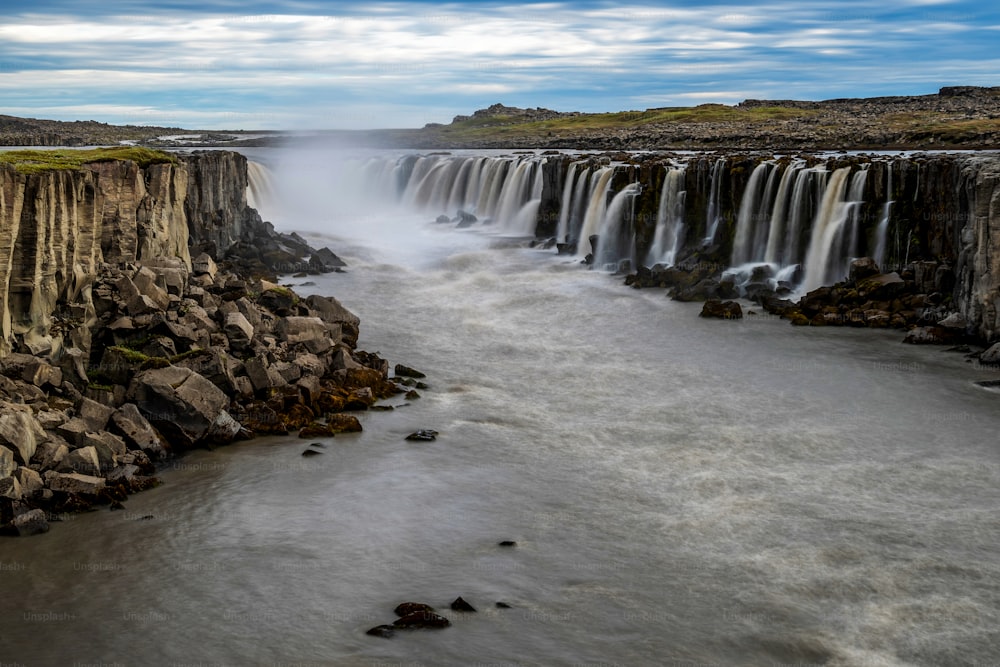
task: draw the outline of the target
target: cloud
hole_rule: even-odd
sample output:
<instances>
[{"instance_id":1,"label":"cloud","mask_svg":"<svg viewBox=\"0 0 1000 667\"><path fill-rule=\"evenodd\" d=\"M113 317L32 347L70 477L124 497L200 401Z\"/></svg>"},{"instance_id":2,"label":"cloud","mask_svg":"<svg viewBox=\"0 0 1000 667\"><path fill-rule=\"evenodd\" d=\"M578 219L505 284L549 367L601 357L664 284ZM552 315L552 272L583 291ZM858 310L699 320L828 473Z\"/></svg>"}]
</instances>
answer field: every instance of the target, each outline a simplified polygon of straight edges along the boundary
<instances>
[{"instance_id":1,"label":"cloud","mask_svg":"<svg viewBox=\"0 0 1000 667\"><path fill-rule=\"evenodd\" d=\"M109 118L155 112L193 126L210 122L214 128L247 116L277 127L301 117L356 127L442 121L504 98L504 103L586 111L615 110L644 99L734 102L734 95L810 99L890 94L924 94L950 83L987 84L997 80L1000 68L981 54L993 52L1000 11L971 1L889 0L876 6L861 0L824 0L806 5L780 0L749 6L726 2L675 2L672 6L547 3L529 4L396 2L346 6L319 2L121 2L96 5L78 0L41 0L22 11L5 10L0 25L0 88L4 109L58 109L61 118L105 108Z\"/></svg>"}]
</instances>

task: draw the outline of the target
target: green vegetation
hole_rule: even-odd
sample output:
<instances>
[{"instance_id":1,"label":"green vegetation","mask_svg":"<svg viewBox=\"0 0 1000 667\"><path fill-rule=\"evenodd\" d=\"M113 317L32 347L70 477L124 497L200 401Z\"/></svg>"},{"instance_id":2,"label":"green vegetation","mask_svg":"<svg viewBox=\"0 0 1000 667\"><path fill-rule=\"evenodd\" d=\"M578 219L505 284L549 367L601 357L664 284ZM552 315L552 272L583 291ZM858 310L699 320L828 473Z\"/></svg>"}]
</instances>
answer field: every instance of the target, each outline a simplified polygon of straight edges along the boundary
<instances>
[{"instance_id":1,"label":"green vegetation","mask_svg":"<svg viewBox=\"0 0 1000 667\"><path fill-rule=\"evenodd\" d=\"M109 349L122 355L129 363L142 364L150 360L152 357L123 345L109 347Z\"/></svg>"},{"instance_id":2,"label":"green vegetation","mask_svg":"<svg viewBox=\"0 0 1000 667\"><path fill-rule=\"evenodd\" d=\"M741 108L717 104L706 104L694 107L673 107L621 112L571 115L544 120L526 121L518 117L502 115L466 119L432 130L444 137L468 139L502 136L536 136L573 134L686 123L710 123L725 122L758 123L816 116L819 111L778 106Z\"/></svg>"},{"instance_id":3,"label":"green vegetation","mask_svg":"<svg viewBox=\"0 0 1000 667\"><path fill-rule=\"evenodd\" d=\"M72 149L40 150L17 150L0 152L0 164L12 165L18 172L28 174L59 170L80 170L84 164L114 161L132 161L138 163L140 167L146 167L152 164L169 163L177 163L177 157L162 151L141 147L123 146L80 150Z\"/></svg>"}]
</instances>

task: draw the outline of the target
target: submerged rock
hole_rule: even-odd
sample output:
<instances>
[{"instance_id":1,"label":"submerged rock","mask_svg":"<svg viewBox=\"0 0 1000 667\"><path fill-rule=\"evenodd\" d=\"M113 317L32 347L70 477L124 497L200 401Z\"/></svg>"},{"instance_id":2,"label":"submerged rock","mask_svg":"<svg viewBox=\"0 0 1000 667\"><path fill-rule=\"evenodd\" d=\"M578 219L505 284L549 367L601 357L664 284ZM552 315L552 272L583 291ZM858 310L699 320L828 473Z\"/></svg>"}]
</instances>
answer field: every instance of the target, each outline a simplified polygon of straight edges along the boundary
<instances>
[{"instance_id":1,"label":"submerged rock","mask_svg":"<svg viewBox=\"0 0 1000 667\"><path fill-rule=\"evenodd\" d=\"M469 612L476 612L477 610L460 596L453 601L450 606L452 610L458 611Z\"/></svg>"},{"instance_id":2,"label":"submerged rock","mask_svg":"<svg viewBox=\"0 0 1000 667\"><path fill-rule=\"evenodd\" d=\"M449 619L432 612L421 611L408 614L394 621L393 625L398 628L409 629L436 629L448 627L452 624Z\"/></svg>"},{"instance_id":3,"label":"submerged rock","mask_svg":"<svg viewBox=\"0 0 1000 667\"><path fill-rule=\"evenodd\" d=\"M734 301L721 301L714 299L710 299L704 303L700 316L708 318L731 319L742 319L743 313L740 304Z\"/></svg>"},{"instance_id":4,"label":"submerged rock","mask_svg":"<svg viewBox=\"0 0 1000 667\"><path fill-rule=\"evenodd\" d=\"M435 441L439 432L429 429L424 429L413 432L404 438L409 441Z\"/></svg>"}]
</instances>

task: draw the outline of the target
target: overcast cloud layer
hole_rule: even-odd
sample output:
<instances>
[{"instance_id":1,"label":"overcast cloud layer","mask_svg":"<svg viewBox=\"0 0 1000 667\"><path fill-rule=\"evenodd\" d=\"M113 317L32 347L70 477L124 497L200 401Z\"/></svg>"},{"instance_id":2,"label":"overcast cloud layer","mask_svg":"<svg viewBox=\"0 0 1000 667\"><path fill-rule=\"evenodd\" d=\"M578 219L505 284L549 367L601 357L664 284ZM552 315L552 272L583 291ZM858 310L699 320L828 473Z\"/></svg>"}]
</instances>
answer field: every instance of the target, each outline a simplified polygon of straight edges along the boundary
<instances>
[{"instance_id":1,"label":"overcast cloud layer","mask_svg":"<svg viewBox=\"0 0 1000 667\"><path fill-rule=\"evenodd\" d=\"M523 4L490 2L453 4L402 2L343 5L329 2L108 2L46 1L5 4L0 11L0 113L65 120L91 119L118 124L153 124L205 129L417 127L500 102L510 105L584 111L611 111L715 102L732 104L747 98L808 99L930 93L945 85L1000 85L1000 11L996 3L941 0L822 1L776 0L757 5L705 1L658 4L561 3Z\"/></svg>"}]
</instances>

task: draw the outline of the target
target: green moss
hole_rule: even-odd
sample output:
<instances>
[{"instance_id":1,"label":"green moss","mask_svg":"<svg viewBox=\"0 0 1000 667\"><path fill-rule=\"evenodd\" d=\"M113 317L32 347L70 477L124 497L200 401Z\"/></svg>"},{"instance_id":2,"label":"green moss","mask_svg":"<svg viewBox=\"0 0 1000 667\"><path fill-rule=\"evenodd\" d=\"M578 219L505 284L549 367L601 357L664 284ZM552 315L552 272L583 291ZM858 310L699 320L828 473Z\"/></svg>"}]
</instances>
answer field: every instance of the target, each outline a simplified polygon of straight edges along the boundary
<instances>
[{"instance_id":1,"label":"green moss","mask_svg":"<svg viewBox=\"0 0 1000 667\"><path fill-rule=\"evenodd\" d=\"M170 364L175 364L181 361L198 356L211 354L206 350L202 349L193 349L176 355L169 358Z\"/></svg>"},{"instance_id":2,"label":"green moss","mask_svg":"<svg viewBox=\"0 0 1000 667\"><path fill-rule=\"evenodd\" d=\"M140 366L139 370L142 371L153 369L159 369L171 366L170 360L164 357L148 357Z\"/></svg>"},{"instance_id":3,"label":"green moss","mask_svg":"<svg viewBox=\"0 0 1000 667\"><path fill-rule=\"evenodd\" d=\"M28 174L59 170L80 170L85 164L115 161L134 161L142 168L154 164L179 162L175 156L162 151L141 147L124 146L80 150L68 149L42 150L20 150L0 152L0 164L12 165L18 172Z\"/></svg>"},{"instance_id":4,"label":"green moss","mask_svg":"<svg viewBox=\"0 0 1000 667\"><path fill-rule=\"evenodd\" d=\"M141 364L152 358L147 355L123 345L109 347L109 349L122 355L125 359L131 363Z\"/></svg>"},{"instance_id":5,"label":"green moss","mask_svg":"<svg viewBox=\"0 0 1000 667\"><path fill-rule=\"evenodd\" d=\"M94 382L89 382L87 388L92 390L99 391L108 391L110 392L114 390L114 385Z\"/></svg>"}]
</instances>

